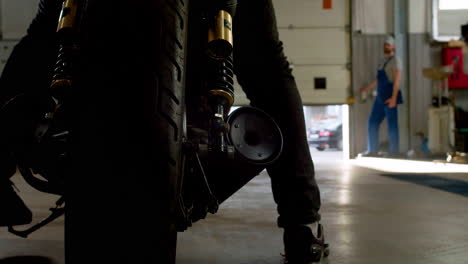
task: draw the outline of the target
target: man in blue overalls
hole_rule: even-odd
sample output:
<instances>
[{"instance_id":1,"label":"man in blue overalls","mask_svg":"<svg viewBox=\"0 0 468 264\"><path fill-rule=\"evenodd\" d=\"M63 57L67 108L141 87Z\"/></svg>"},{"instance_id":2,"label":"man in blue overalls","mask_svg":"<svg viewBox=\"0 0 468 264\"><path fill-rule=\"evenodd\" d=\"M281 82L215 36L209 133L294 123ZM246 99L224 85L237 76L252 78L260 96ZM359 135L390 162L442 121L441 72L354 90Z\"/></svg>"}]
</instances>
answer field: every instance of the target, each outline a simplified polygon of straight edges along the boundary
<instances>
[{"instance_id":1,"label":"man in blue overalls","mask_svg":"<svg viewBox=\"0 0 468 264\"><path fill-rule=\"evenodd\" d=\"M384 44L384 50L385 56L379 68L377 75L377 79L359 91L362 93L374 88L377 86L377 94L368 123L368 149L366 153L361 154L361 156L369 156L374 157L379 156L379 130L381 122L386 118L388 125L389 151L389 157L396 157L399 153L399 137L398 118L397 105L403 102L400 89L402 66L400 58L395 55L395 41L393 37L388 36Z\"/></svg>"}]
</instances>

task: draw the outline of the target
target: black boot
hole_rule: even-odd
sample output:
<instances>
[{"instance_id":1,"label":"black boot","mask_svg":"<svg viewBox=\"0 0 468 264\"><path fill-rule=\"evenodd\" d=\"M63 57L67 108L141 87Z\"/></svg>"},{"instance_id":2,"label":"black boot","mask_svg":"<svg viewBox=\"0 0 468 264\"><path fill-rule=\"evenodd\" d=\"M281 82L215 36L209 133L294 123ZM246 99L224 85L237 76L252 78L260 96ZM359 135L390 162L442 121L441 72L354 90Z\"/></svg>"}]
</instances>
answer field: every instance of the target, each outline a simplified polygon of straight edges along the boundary
<instances>
[{"instance_id":1,"label":"black boot","mask_svg":"<svg viewBox=\"0 0 468 264\"><path fill-rule=\"evenodd\" d=\"M16 166L11 161L9 156L0 155L0 156L4 156L0 161L0 226L6 226L23 225L28 224L32 222L32 214L30 210L21 199L13 188L13 183L9 179L16 171Z\"/></svg>"},{"instance_id":2,"label":"black boot","mask_svg":"<svg viewBox=\"0 0 468 264\"><path fill-rule=\"evenodd\" d=\"M285 247L284 264L305 264L318 263L329 254L328 248L328 244L325 243L323 227L321 224L315 224L317 229L313 233L311 229L313 225L299 225L286 227L284 231L284 245Z\"/></svg>"}]
</instances>

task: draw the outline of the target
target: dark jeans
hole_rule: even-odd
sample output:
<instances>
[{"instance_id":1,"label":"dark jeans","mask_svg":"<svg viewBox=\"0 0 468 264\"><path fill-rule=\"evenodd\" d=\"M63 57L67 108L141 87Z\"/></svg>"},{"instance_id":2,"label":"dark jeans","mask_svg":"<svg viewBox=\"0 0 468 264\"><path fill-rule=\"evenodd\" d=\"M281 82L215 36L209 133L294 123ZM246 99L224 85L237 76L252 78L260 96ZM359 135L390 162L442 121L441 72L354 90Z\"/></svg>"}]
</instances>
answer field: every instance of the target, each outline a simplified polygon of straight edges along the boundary
<instances>
[{"instance_id":1,"label":"dark jeans","mask_svg":"<svg viewBox=\"0 0 468 264\"><path fill-rule=\"evenodd\" d=\"M399 136L398 119L398 115L397 106L393 108L389 108L378 96L374 103L371 114L368 121L368 152L379 152L379 129L382 122L386 117L387 121L388 131L389 145L389 153L399 153Z\"/></svg>"},{"instance_id":2,"label":"dark jeans","mask_svg":"<svg viewBox=\"0 0 468 264\"><path fill-rule=\"evenodd\" d=\"M284 136L284 151L278 162L268 168L268 172L272 180L272 187L275 201L278 205L279 218L277 223L282 227L293 224L306 224L319 220L320 195L314 176L314 168L306 139L304 118L301 99L296 84L279 39L274 11L271 0L239 0L234 20L235 48L234 52L235 70L238 80L245 91L253 106L263 109L275 119L281 128ZM45 92L49 84L52 66L55 60L57 47L54 35L60 7L60 1L54 0L41 0L39 12L28 31L28 35L18 44L8 62L3 75L0 80L0 102L7 100L16 94L24 92L31 93Z\"/></svg>"},{"instance_id":3,"label":"dark jeans","mask_svg":"<svg viewBox=\"0 0 468 264\"><path fill-rule=\"evenodd\" d=\"M238 0L237 12L233 22L234 26L234 56L235 72L240 84L250 100L252 106L262 109L271 115L277 122L282 130L284 138L284 151L279 161L267 169L272 181L272 188L275 201L278 205L279 218L278 222L280 226L286 226L290 224L307 224L319 220L320 196L319 190L314 177L314 168L307 141L302 102L288 62L283 52L283 47L278 34L274 9L271 0Z\"/></svg>"}]
</instances>

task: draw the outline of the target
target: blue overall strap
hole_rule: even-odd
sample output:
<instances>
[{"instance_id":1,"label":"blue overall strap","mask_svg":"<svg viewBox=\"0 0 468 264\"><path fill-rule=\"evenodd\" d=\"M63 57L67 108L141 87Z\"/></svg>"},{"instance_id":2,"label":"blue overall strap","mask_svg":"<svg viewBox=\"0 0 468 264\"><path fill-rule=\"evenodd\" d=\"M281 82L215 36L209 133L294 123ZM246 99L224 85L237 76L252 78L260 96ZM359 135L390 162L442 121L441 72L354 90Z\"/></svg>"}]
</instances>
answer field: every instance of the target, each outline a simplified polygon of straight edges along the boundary
<instances>
[{"instance_id":1,"label":"blue overall strap","mask_svg":"<svg viewBox=\"0 0 468 264\"><path fill-rule=\"evenodd\" d=\"M393 56L389 58L384 64L382 68L384 70L388 64L394 57L395 56Z\"/></svg>"}]
</instances>

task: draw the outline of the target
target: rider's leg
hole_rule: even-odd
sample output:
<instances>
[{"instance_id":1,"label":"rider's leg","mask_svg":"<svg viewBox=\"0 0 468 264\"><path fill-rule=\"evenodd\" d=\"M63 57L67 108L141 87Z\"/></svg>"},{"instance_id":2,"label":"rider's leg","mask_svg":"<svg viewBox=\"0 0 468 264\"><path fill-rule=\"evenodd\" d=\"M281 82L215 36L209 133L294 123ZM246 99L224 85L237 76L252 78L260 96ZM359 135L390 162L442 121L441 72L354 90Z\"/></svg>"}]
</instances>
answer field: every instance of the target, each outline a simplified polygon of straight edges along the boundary
<instances>
[{"instance_id":1,"label":"rider's leg","mask_svg":"<svg viewBox=\"0 0 468 264\"><path fill-rule=\"evenodd\" d=\"M286 255L289 248L301 247L298 243L308 248L315 238L309 237L313 234L317 235L316 229L312 234L310 224L319 222L320 194L314 175L314 168L306 138L305 124L301 99L288 62L283 52L282 44L279 39L274 11L271 0L265 0L245 1L239 0L234 26L235 68L238 80L250 100L252 105L263 109L275 119L281 128L284 136L284 152L278 161L267 170L271 177L274 198L278 206L279 217L278 222L279 226L285 228L285 236L295 239L285 239ZM290 258L294 257L295 252L290 254ZM297 256L303 259L307 256Z\"/></svg>"}]
</instances>

